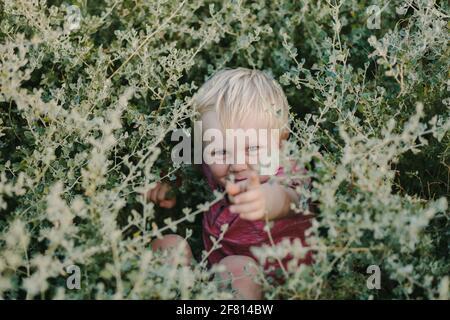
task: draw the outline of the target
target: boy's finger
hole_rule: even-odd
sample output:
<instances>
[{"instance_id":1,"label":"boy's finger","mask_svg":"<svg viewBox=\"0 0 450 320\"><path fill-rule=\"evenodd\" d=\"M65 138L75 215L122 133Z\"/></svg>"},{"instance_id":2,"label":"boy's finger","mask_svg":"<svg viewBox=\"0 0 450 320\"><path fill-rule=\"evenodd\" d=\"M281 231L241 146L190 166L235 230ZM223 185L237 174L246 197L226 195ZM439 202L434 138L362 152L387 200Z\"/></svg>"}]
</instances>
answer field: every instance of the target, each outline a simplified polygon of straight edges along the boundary
<instances>
[{"instance_id":1,"label":"boy's finger","mask_svg":"<svg viewBox=\"0 0 450 320\"><path fill-rule=\"evenodd\" d=\"M249 178L248 184L247 187L248 190L258 188L260 185L260 183L258 175L256 172L252 172Z\"/></svg>"},{"instance_id":2,"label":"boy's finger","mask_svg":"<svg viewBox=\"0 0 450 320\"><path fill-rule=\"evenodd\" d=\"M161 187L161 189L160 187L157 193L157 199L158 201L162 201L166 199L165 198L166 190L165 189Z\"/></svg>"},{"instance_id":3,"label":"boy's finger","mask_svg":"<svg viewBox=\"0 0 450 320\"><path fill-rule=\"evenodd\" d=\"M228 182L226 184L226 191L229 195L233 196L241 192L241 190L240 185L234 183Z\"/></svg>"},{"instance_id":4,"label":"boy's finger","mask_svg":"<svg viewBox=\"0 0 450 320\"><path fill-rule=\"evenodd\" d=\"M152 189L150 193L150 201L154 202L155 203L157 199L156 198L158 188L157 187L153 189Z\"/></svg>"},{"instance_id":5,"label":"boy's finger","mask_svg":"<svg viewBox=\"0 0 450 320\"><path fill-rule=\"evenodd\" d=\"M255 201L251 202L238 205L234 205L230 206L230 211L233 213L245 214L260 210L261 210L261 203L258 201Z\"/></svg>"},{"instance_id":6,"label":"boy's finger","mask_svg":"<svg viewBox=\"0 0 450 320\"><path fill-rule=\"evenodd\" d=\"M174 207L176 203L176 200L175 199L171 199L169 200L165 200L161 201L159 205L160 205L160 207L169 209Z\"/></svg>"},{"instance_id":7,"label":"boy's finger","mask_svg":"<svg viewBox=\"0 0 450 320\"><path fill-rule=\"evenodd\" d=\"M148 190L144 193L145 201L149 202L147 201L150 201L151 197L150 199L151 195L151 190Z\"/></svg>"},{"instance_id":8,"label":"boy's finger","mask_svg":"<svg viewBox=\"0 0 450 320\"><path fill-rule=\"evenodd\" d=\"M168 196L168 193L170 190L171 189L169 185L165 183L163 183L162 185L161 183L161 188L164 192L164 195L165 199L168 199L167 194Z\"/></svg>"},{"instance_id":9,"label":"boy's finger","mask_svg":"<svg viewBox=\"0 0 450 320\"><path fill-rule=\"evenodd\" d=\"M253 201L257 199L259 195L259 191L254 189L253 190L249 190L240 194L235 197L234 201L236 204L249 202Z\"/></svg>"},{"instance_id":10,"label":"boy's finger","mask_svg":"<svg viewBox=\"0 0 450 320\"><path fill-rule=\"evenodd\" d=\"M256 210L256 211L240 214L240 218L245 220L252 221L263 220L265 217L265 213L260 210Z\"/></svg>"},{"instance_id":11,"label":"boy's finger","mask_svg":"<svg viewBox=\"0 0 450 320\"><path fill-rule=\"evenodd\" d=\"M155 187L149 191L149 197L150 201L154 202L158 201L157 200L156 196L158 191L160 187L160 183L158 182L157 182Z\"/></svg>"}]
</instances>

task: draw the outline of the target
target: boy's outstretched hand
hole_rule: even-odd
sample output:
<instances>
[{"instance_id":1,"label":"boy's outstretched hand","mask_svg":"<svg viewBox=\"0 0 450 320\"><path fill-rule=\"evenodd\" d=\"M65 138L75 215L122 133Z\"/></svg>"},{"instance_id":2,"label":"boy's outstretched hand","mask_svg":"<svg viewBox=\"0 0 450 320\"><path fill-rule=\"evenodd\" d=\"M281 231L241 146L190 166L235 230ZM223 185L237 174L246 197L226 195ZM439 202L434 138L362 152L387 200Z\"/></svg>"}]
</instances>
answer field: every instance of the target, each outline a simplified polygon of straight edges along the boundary
<instances>
[{"instance_id":1,"label":"boy's outstretched hand","mask_svg":"<svg viewBox=\"0 0 450 320\"><path fill-rule=\"evenodd\" d=\"M239 214L242 219L254 221L257 220L261 220L265 218L267 207L267 203L266 188L263 188L258 176L256 172L253 172L247 180L237 183L227 182L226 186L226 190L230 197L229 198L233 205L230 206L230 212Z\"/></svg>"},{"instance_id":2,"label":"boy's outstretched hand","mask_svg":"<svg viewBox=\"0 0 450 320\"><path fill-rule=\"evenodd\" d=\"M152 189L147 192L146 197L147 201L150 201L160 206L160 207L169 209L174 207L176 204L176 198L170 196L171 187L169 184L165 183L157 182L157 183L156 187Z\"/></svg>"}]
</instances>

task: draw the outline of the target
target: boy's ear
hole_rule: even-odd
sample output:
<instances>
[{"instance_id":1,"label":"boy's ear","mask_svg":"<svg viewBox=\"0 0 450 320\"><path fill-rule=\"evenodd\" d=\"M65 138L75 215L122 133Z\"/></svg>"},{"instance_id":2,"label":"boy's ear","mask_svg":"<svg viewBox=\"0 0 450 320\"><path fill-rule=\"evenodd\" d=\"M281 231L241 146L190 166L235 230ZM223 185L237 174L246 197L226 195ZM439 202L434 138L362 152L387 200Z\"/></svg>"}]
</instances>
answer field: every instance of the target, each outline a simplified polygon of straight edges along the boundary
<instances>
[{"instance_id":1,"label":"boy's ear","mask_svg":"<svg viewBox=\"0 0 450 320\"><path fill-rule=\"evenodd\" d=\"M289 137L289 131L286 130L282 132L280 136L280 148L283 148L284 144L284 143Z\"/></svg>"},{"instance_id":2,"label":"boy's ear","mask_svg":"<svg viewBox=\"0 0 450 320\"><path fill-rule=\"evenodd\" d=\"M280 147L282 146L283 142L287 140L289 136L289 132L287 130L283 130L280 136Z\"/></svg>"}]
</instances>

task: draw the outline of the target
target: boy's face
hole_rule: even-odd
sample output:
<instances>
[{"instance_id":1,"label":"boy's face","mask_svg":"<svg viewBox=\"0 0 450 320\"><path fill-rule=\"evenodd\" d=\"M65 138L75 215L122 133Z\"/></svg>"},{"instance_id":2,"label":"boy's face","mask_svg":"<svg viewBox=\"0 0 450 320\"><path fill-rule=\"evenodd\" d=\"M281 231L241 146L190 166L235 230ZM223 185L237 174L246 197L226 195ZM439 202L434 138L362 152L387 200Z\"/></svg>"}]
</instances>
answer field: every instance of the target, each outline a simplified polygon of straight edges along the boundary
<instances>
[{"instance_id":1,"label":"boy's face","mask_svg":"<svg viewBox=\"0 0 450 320\"><path fill-rule=\"evenodd\" d=\"M233 175L236 182L247 180L253 170L257 172L261 183L266 182L271 175L275 174L278 167L278 161L273 161L274 157L278 157L282 141L276 129L270 130L265 123L255 118L250 117L246 119L240 124L232 124L228 130L224 130L219 121L216 111L208 111L202 115L203 141L203 161L207 163L211 170L213 177L218 184L225 188L226 181ZM270 168L266 167L262 170L260 164L266 164L271 163Z\"/></svg>"}]
</instances>

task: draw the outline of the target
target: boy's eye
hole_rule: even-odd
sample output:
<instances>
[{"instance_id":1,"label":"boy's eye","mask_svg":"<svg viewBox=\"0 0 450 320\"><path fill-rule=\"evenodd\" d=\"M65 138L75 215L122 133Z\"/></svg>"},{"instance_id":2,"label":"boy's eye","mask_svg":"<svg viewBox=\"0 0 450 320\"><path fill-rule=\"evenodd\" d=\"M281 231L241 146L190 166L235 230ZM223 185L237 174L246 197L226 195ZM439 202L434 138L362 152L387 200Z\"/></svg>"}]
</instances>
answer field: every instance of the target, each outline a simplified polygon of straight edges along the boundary
<instances>
[{"instance_id":1,"label":"boy's eye","mask_svg":"<svg viewBox=\"0 0 450 320\"><path fill-rule=\"evenodd\" d=\"M225 156L227 152L225 151L227 150L215 150L212 152L212 156Z\"/></svg>"}]
</instances>

